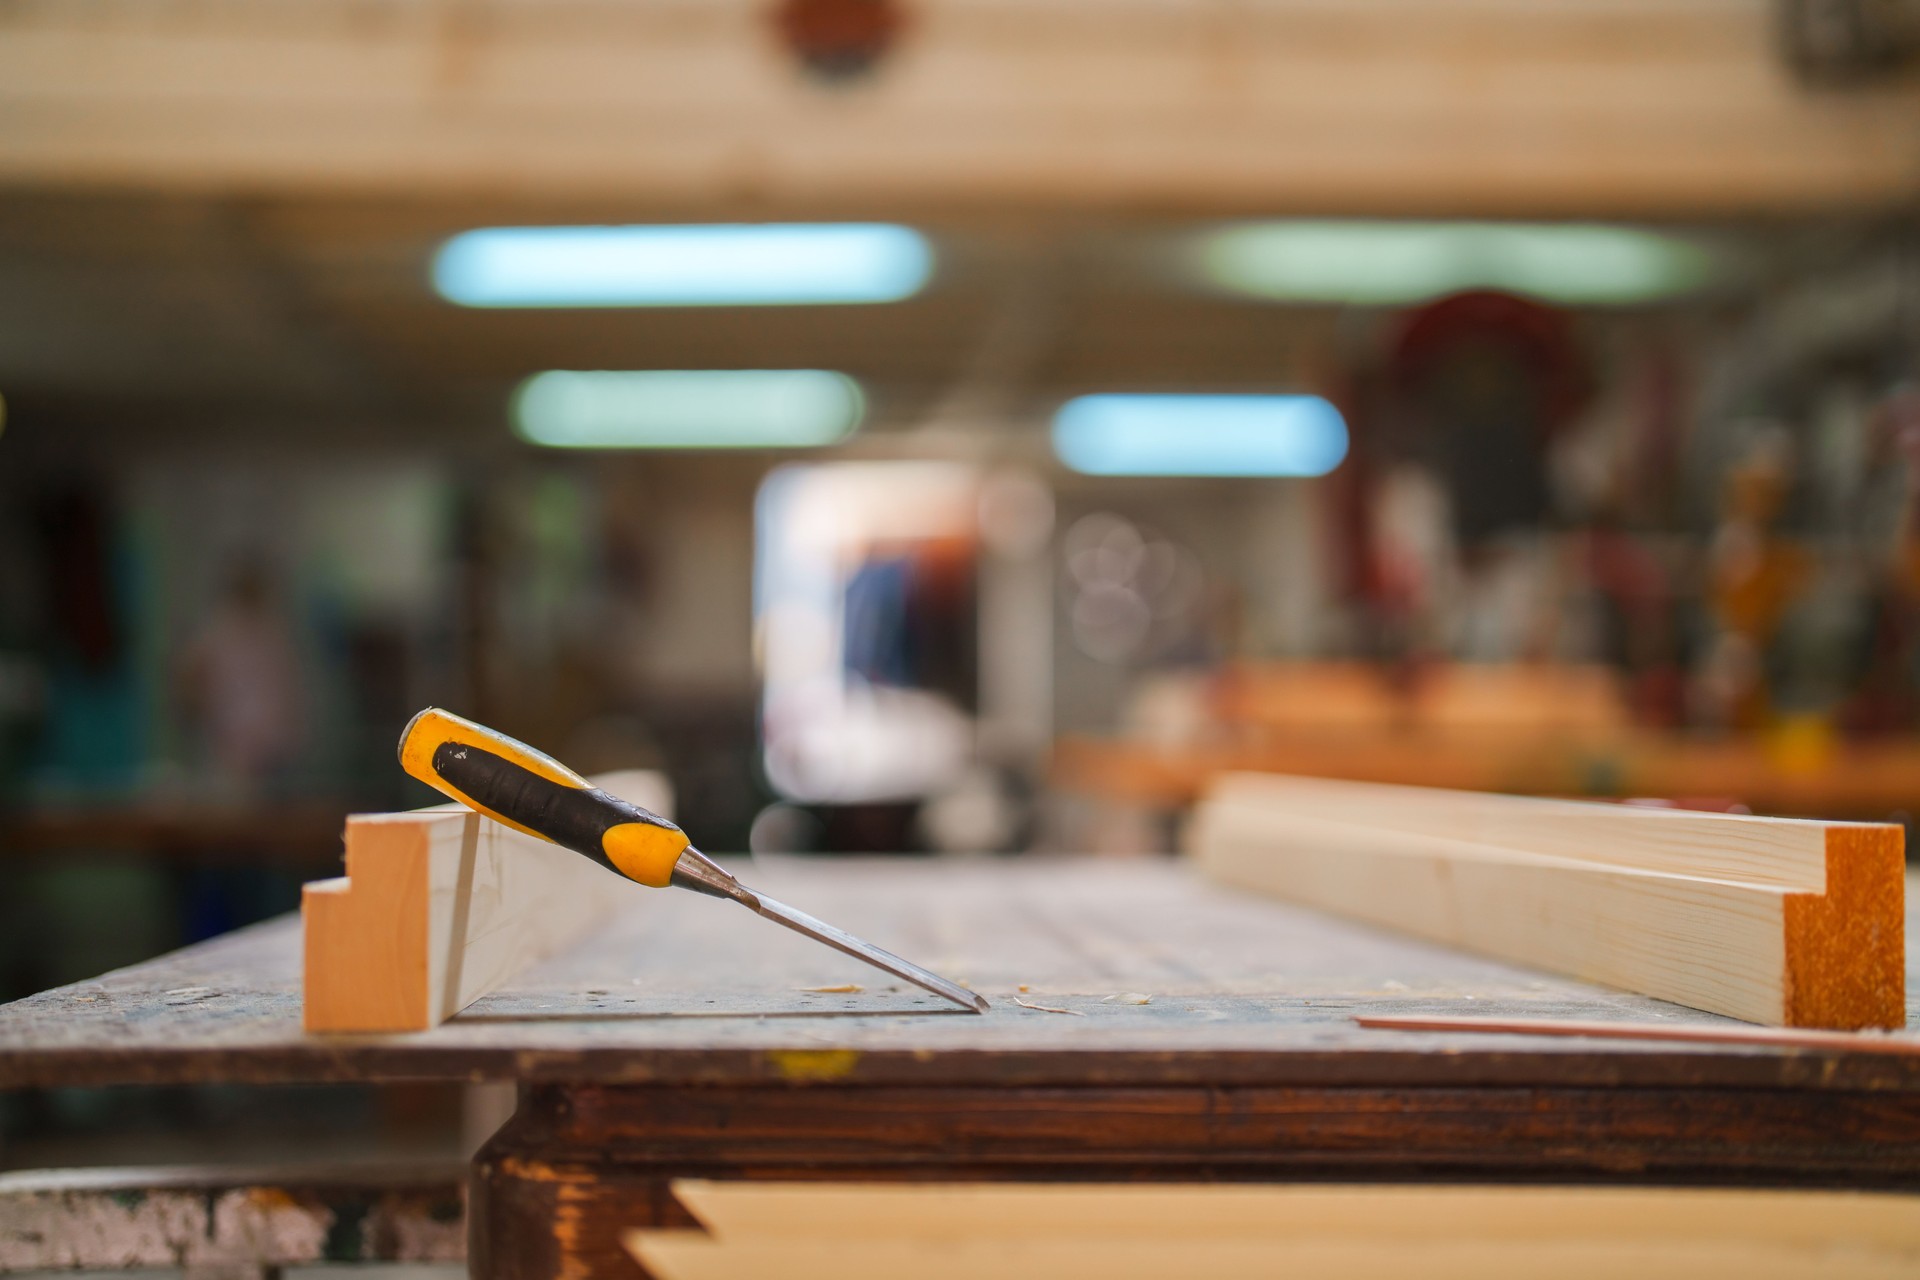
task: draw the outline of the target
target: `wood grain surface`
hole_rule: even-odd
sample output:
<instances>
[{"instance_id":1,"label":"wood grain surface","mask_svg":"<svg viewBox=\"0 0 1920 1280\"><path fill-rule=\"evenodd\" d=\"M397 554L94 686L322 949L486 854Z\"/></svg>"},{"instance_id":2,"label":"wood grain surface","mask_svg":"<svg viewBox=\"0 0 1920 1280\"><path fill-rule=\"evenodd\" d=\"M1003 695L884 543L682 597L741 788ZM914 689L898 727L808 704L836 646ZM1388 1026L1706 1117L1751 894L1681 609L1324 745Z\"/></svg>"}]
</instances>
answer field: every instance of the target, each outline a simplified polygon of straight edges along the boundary
<instances>
[{"instance_id":1,"label":"wood grain surface","mask_svg":"<svg viewBox=\"0 0 1920 1280\"><path fill-rule=\"evenodd\" d=\"M1875 1250L1838 1251L1820 1246L1793 1248L1728 1241L1443 1241L1412 1244L1317 1238L1280 1241L1238 1238L1179 1242L1072 1239L1006 1242L988 1239L949 1245L914 1240L857 1238L841 1243L756 1240L732 1246L699 1238L695 1233L636 1234L634 1255L648 1263L646 1274L667 1280L882 1280L911 1275L916 1280L1056 1280L1060 1277L1097 1275L1104 1280L1160 1280L1167 1276L1193 1275L1215 1280L1261 1280L1296 1275L1362 1280L1534 1280L1545 1275L1561 1280L1690 1280L1707 1275L1739 1276L1744 1280L1908 1280L1916 1263L1910 1253Z\"/></svg>"},{"instance_id":2,"label":"wood grain surface","mask_svg":"<svg viewBox=\"0 0 1920 1280\"><path fill-rule=\"evenodd\" d=\"M1837 823L1554 800L1246 772L1216 779L1188 832L1197 867L1213 879L1462 947L1758 1023L1838 1029L1905 1025L1903 828L1890 824Z\"/></svg>"},{"instance_id":3,"label":"wood grain surface","mask_svg":"<svg viewBox=\"0 0 1920 1280\"><path fill-rule=\"evenodd\" d=\"M295 920L274 921L140 965L0 1007L0 1086L127 1082L478 1079L726 1084L842 1082L1044 1084L1688 1084L1831 1089L1920 1087L1920 1064L1883 1055L1767 1048L1621 1044L1361 1030L1349 1021L1356 1012L1615 1019L1728 1025L1708 1014L1471 956L1202 882L1180 862L1111 860L945 861L939 859L769 861L737 866L749 883L972 986L995 1002L988 1016L944 1011L938 1001L723 902L614 884L623 899L613 922L427 1033L322 1038L301 1033L299 933ZM1019 1007L1013 998L1082 1013L1076 1018ZM856 993L805 991L853 983Z\"/></svg>"},{"instance_id":4,"label":"wood grain surface","mask_svg":"<svg viewBox=\"0 0 1920 1280\"><path fill-rule=\"evenodd\" d=\"M242 191L539 192L561 200L604 199L630 216L747 217L983 206L1244 214L1729 216L1795 210L1902 208L1920 180L1920 113L1911 79L1896 76L1852 92L1806 91L1781 63L1767 4L1721 0L1267 4L1248 6L938 3L855 98L821 91L779 48L757 4L627 5L525 0L488 6L485 21L452 25L406 5L379 23L344 1L298 5L208 4L158 1L134 6L0 6L0 172L7 180Z\"/></svg>"},{"instance_id":5,"label":"wood grain surface","mask_svg":"<svg viewBox=\"0 0 1920 1280\"><path fill-rule=\"evenodd\" d=\"M536 962L597 930L632 886L617 874L553 843L515 830L455 803L410 812L352 816L346 821L346 876L304 885L304 1027L311 1032L355 1033L423 1030L434 1026ZM670 817L672 793L662 774L625 770L593 779L603 789Z\"/></svg>"},{"instance_id":6,"label":"wood grain surface","mask_svg":"<svg viewBox=\"0 0 1920 1280\"><path fill-rule=\"evenodd\" d=\"M823 1183L724 1182L688 1179L675 1183L674 1194L715 1237L726 1241L836 1239L857 1232L873 1238L944 1240L1083 1237L1140 1240L1357 1236L1406 1242L1463 1238L1571 1240L1627 1236L1641 1241L1721 1238L1795 1246L1841 1242L1920 1253L1920 1198L1891 1194L1766 1190L1285 1184L1191 1185Z\"/></svg>"},{"instance_id":7,"label":"wood grain surface","mask_svg":"<svg viewBox=\"0 0 1920 1280\"><path fill-rule=\"evenodd\" d=\"M1058 1185L777 1183L680 1180L672 1188L706 1230L630 1232L624 1243L651 1275L680 1279L771 1276L849 1280L856 1277L1114 1277L1314 1275L1358 1278L1595 1276L1911 1276L1920 1264L1920 1196L1768 1190L1308 1185Z\"/></svg>"}]
</instances>

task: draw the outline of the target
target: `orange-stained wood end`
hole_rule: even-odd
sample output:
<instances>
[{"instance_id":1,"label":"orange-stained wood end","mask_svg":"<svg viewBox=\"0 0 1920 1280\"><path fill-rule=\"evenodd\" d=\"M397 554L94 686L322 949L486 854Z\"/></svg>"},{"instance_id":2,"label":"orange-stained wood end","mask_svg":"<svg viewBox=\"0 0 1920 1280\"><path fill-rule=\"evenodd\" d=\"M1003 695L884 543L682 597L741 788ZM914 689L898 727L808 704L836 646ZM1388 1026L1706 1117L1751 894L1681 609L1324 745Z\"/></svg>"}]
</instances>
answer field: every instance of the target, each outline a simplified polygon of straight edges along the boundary
<instances>
[{"instance_id":1,"label":"orange-stained wood end","mask_svg":"<svg viewBox=\"0 0 1920 1280\"><path fill-rule=\"evenodd\" d=\"M1784 902L1785 964L1784 992L1785 1021L1788 1026L1843 1029L1894 1028L1905 1026L1904 886L1904 828L1890 825L1833 826L1826 830L1826 893L1789 893Z\"/></svg>"},{"instance_id":2,"label":"orange-stained wood end","mask_svg":"<svg viewBox=\"0 0 1920 1280\"><path fill-rule=\"evenodd\" d=\"M446 805L405 813L354 815L346 824L346 878L307 885L302 899L305 927L304 1024L308 1032L363 1033L423 1030L439 1024L527 967L594 930L619 908L630 882L598 864L547 840L525 835L462 806ZM670 807L671 795L659 775L630 771L605 775L596 785L650 808Z\"/></svg>"},{"instance_id":3,"label":"orange-stained wood end","mask_svg":"<svg viewBox=\"0 0 1920 1280\"><path fill-rule=\"evenodd\" d=\"M419 1030L433 1025L429 995L429 838L421 824L349 820L350 835L346 842L346 878L304 885L302 899L304 930L303 1023L305 1030L372 1032Z\"/></svg>"}]
</instances>

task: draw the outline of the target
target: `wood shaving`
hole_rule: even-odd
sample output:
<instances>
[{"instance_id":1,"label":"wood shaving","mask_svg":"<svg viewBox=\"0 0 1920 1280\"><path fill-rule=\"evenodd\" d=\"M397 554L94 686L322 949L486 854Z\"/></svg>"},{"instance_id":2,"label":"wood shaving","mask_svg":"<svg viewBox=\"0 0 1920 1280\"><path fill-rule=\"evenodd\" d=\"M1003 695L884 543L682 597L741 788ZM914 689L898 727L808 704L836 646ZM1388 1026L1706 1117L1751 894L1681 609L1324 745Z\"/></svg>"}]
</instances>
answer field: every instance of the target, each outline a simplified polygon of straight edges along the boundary
<instances>
[{"instance_id":1,"label":"wood shaving","mask_svg":"<svg viewBox=\"0 0 1920 1280\"><path fill-rule=\"evenodd\" d=\"M863 985L853 983L844 984L799 988L800 992L823 994L845 994L860 993L864 991Z\"/></svg>"},{"instance_id":2,"label":"wood shaving","mask_svg":"<svg viewBox=\"0 0 1920 1280\"><path fill-rule=\"evenodd\" d=\"M1110 995L1102 999L1101 1003L1119 1002L1134 1005L1149 1005L1153 996L1147 993L1129 992L1129 993Z\"/></svg>"},{"instance_id":3,"label":"wood shaving","mask_svg":"<svg viewBox=\"0 0 1920 1280\"><path fill-rule=\"evenodd\" d=\"M1046 1006L1021 1000L1016 997L1013 1002L1022 1007L1036 1011L1073 1016L1086 1016L1083 1012L1059 1007Z\"/></svg>"}]
</instances>

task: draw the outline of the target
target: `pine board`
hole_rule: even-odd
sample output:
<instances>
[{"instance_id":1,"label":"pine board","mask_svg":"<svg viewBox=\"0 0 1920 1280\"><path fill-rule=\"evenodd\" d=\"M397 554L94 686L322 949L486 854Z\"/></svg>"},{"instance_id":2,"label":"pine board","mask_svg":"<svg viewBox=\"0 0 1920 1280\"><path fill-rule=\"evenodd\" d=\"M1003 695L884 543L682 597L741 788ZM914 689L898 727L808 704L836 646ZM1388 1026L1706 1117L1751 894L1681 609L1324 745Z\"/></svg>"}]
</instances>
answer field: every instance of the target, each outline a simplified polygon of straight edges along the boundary
<instances>
[{"instance_id":1,"label":"pine board","mask_svg":"<svg viewBox=\"0 0 1920 1280\"><path fill-rule=\"evenodd\" d=\"M1895 826L1756 818L1239 773L1218 780L1196 815L1189 842L1202 873L1218 881L1308 904L1452 945L1758 1023L1842 1029L1903 1026L1905 1013L1903 832Z\"/></svg>"},{"instance_id":2,"label":"pine board","mask_svg":"<svg viewBox=\"0 0 1920 1280\"><path fill-rule=\"evenodd\" d=\"M1062 1277L1099 1276L1106 1280L1162 1280L1169 1276L1204 1276L1212 1280L1271 1280L1280 1275L1318 1280L1502 1280L1698 1280L1703 1276L1738 1276L1750 1280L1910 1280L1916 1264L1912 1255L1823 1249L1790 1250L1722 1241L1703 1245L1606 1241L1494 1243L1453 1241L1405 1246L1349 1241L1220 1240L1176 1243L1075 1239L1010 1242L925 1243L916 1241L756 1242L734 1246L699 1239L651 1237L633 1251L656 1280L892 1280L908 1275L918 1280L1058 1280Z\"/></svg>"},{"instance_id":3,"label":"pine board","mask_svg":"<svg viewBox=\"0 0 1920 1280\"><path fill-rule=\"evenodd\" d=\"M437 1025L533 964L598 929L637 886L575 853L511 829L456 803L405 813L351 816L345 831L346 876L304 886L303 1025L308 1032L361 1033L424 1030ZM659 812L666 797L664 778L632 771L597 779L599 785Z\"/></svg>"},{"instance_id":4,"label":"pine board","mask_svg":"<svg viewBox=\"0 0 1920 1280\"><path fill-rule=\"evenodd\" d=\"M1044 1280L1066 1275L1258 1277L1293 1275L1399 1279L1408 1275L1471 1278L1504 1277L1903 1276L1920 1266L1920 1197L1836 1192L1594 1188L1293 1185L1054 1185L758 1183L680 1180L673 1191L706 1230L632 1231L625 1236L630 1253L660 1280L729 1280L778 1274L791 1280L854 1280L911 1275L928 1280L986 1275Z\"/></svg>"}]
</instances>

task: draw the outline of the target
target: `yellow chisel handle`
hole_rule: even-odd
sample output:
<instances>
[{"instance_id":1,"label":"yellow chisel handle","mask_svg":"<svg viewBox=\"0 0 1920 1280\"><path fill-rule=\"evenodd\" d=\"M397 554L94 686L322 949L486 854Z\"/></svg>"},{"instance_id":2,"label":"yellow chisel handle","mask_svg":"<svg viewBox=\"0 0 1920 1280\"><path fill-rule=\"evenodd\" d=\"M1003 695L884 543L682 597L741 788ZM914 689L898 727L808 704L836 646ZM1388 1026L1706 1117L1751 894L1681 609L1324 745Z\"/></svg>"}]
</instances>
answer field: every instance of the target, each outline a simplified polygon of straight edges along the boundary
<instances>
[{"instance_id":1,"label":"yellow chisel handle","mask_svg":"<svg viewBox=\"0 0 1920 1280\"><path fill-rule=\"evenodd\" d=\"M576 851L641 884L667 887L681 853L689 848L689 837L671 821L599 789L547 755L481 725L436 708L427 708L410 720L399 741L399 761L407 773L473 809L511 827Z\"/></svg>"}]
</instances>

